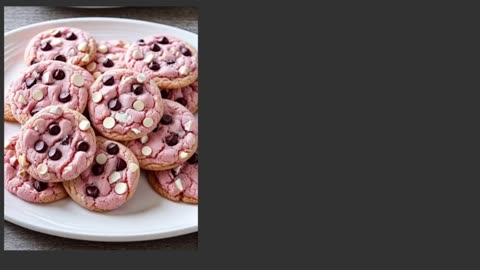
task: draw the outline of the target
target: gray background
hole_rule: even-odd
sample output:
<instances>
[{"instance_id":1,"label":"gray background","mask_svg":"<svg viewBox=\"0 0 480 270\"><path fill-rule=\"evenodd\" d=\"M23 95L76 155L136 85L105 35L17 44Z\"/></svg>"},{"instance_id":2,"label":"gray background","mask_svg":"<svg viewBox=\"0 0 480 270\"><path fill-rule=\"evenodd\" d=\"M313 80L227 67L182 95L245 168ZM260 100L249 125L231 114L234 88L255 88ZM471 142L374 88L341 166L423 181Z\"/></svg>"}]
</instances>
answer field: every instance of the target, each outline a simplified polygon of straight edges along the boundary
<instances>
[{"instance_id":1,"label":"gray background","mask_svg":"<svg viewBox=\"0 0 480 270\"><path fill-rule=\"evenodd\" d=\"M97 16L102 17L112 17L138 19L170 25L190 31L194 33L198 33L198 10L194 8L123 8L101 9L57 8L51 7L4 7L4 30L5 32L30 24L50 20L63 18ZM97 249L101 250L110 249L175 249L179 248L184 249L197 249L197 244L198 234L195 233L173 238L143 242L127 243L108 243L80 241L61 238L39 233L25 229L5 221L4 224L4 250L54 250L77 249Z\"/></svg>"}]
</instances>

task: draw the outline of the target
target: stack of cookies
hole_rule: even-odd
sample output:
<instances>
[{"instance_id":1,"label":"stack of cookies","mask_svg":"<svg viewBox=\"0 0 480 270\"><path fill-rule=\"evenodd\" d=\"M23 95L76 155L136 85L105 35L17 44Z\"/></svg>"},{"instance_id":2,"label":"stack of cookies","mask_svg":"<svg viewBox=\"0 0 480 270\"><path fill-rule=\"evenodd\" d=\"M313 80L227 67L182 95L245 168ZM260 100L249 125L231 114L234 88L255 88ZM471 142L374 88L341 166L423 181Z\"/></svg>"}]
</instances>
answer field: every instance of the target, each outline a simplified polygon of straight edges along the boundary
<instances>
[{"instance_id":1,"label":"stack of cookies","mask_svg":"<svg viewBox=\"0 0 480 270\"><path fill-rule=\"evenodd\" d=\"M143 169L151 187L160 195L171 200L198 204L198 125L195 113L198 108L198 59L196 50L185 42L174 37L156 33L133 42L118 40L98 41L85 31L75 28L59 27L42 32L33 37L25 51L25 62L27 66L10 85L5 105L5 120L22 124L20 133L9 139L4 152L4 183L7 190L21 199L34 203L47 203L70 197L81 206L93 211L110 211L123 205L134 195Z\"/></svg>"}]
</instances>

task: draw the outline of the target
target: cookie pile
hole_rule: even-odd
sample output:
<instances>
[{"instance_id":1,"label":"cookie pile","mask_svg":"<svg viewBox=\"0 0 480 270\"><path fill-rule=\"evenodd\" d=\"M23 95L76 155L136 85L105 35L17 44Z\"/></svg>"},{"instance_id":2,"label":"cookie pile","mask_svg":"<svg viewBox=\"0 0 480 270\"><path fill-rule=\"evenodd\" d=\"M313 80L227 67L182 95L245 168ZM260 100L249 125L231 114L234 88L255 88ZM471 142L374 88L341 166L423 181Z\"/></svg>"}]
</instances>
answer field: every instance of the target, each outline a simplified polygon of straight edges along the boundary
<instances>
[{"instance_id":1,"label":"cookie pile","mask_svg":"<svg viewBox=\"0 0 480 270\"><path fill-rule=\"evenodd\" d=\"M34 203L48 203L70 197L81 206L93 211L109 211L124 205L135 193L143 169L150 185L158 194L171 200L198 204L198 122L194 114L198 108L198 58L196 50L185 42L174 37L162 35L151 35L130 43L122 40L97 41L85 31L77 28L59 27L38 34L31 39L25 51L24 61L27 66L10 84L5 105L5 120L22 124L20 133L9 139L4 152L4 183L7 190L21 199Z\"/></svg>"}]
</instances>

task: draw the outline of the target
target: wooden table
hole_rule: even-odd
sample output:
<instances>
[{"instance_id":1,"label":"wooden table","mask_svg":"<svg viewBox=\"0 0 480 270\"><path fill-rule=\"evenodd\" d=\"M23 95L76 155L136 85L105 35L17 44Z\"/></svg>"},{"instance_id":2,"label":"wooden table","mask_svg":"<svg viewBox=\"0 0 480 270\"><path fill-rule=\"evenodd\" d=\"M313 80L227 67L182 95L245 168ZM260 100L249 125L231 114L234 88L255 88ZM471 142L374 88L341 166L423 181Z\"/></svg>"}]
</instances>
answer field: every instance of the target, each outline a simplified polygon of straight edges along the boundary
<instances>
[{"instance_id":1,"label":"wooden table","mask_svg":"<svg viewBox=\"0 0 480 270\"><path fill-rule=\"evenodd\" d=\"M4 7L4 31L6 32L22 26L54 19L78 17L111 17L137 19L156 22L181 28L190 31L194 33L198 33L198 10L194 8L121 8L99 9L58 8L50 7ZM26 229L5 221L4 224L4 250L64 250L68 249L75 250L115 250L138 249L189 249L193 250L197 248L198 234L195 233L173 238L151 241L128 243L109 243L82 241L61 238L36 232Z\"/></svg>"}]
</instances>

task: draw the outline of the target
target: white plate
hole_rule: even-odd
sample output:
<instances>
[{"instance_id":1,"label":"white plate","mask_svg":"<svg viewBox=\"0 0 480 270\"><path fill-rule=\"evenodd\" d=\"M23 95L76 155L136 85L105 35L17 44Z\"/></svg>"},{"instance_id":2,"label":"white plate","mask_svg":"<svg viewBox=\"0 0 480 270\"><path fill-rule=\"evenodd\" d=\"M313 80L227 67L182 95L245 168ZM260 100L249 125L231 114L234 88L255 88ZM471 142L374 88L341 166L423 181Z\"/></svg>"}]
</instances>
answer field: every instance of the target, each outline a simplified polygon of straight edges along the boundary
<instances>
[{"instance_id":1,"label":"white plate","mask_svg":"<svg viewBox=\"0 0 480 270\"><path fill-rule=\"evenodd\" d=\"M172 202L158 195L150 187L143 173L138 188L133 198L119 209L106 213L95 213L87 210L78 205L72 199L67 199L47 205L36 205L22 201L6 191L4 200L5 220L32 230L63 237L85 240L98 241L136 241L157 239L181 235L197 231L198 225L198 206ZM121 39L132 42L147 35L156 34L164 34L174 36L186 41L196 48L198 41L197 35L180 29L164 25L142 21L112 18L76 18L50 21L19 28L4 35L4 57L5 94L10 83L17 73L26 67L23 62L23 56L25 48L30 39L37 33L50 28L62 26L78 27L85 30L99 40L110 39ZM5 140L19 131L21 125L5 122Z\"/></svg>"}]
</instances>

